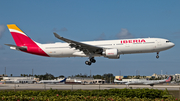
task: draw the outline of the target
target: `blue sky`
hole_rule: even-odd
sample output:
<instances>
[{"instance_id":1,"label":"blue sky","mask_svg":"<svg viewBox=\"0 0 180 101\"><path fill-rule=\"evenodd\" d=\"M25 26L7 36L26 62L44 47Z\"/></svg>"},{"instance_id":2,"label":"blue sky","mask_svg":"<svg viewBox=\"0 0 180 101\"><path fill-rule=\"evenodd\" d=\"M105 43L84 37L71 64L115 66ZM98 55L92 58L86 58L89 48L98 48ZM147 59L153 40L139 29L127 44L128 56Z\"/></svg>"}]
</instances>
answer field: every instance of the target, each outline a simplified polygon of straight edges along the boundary
<instances>
[{"instance_id":1,"label":"blue sky","mask_svg":"<svg viewBox=\"0 0 180 101\"><path fill-rule=\"evenodd\" d=\"M41 74L50 73L56 76L62 75L69 76L77 74L85 74L89 75L91 70L92 75L109 73L113 73L115 75L119 75L120 70L122 75L136 75L136 70L140 71L140 75L151 75L154 73L160 74L162 69L164 73L171 74L180 73L180 44L180 0L175 0L171 1L167 0L115 0L111 1L105 0L75 0L68 0L64 1L60 0L47 0L29 1L23 0L19 1L5 0L1 0L0 3L0 70L0 74L4 74L4 68L5 66L8 75L12 74L18 76L22 73L31 74L33 69L35 74ZM50 58L33 55L9 49L9 47L3 44L15 44L11 35L6 26L6 24L15 24L34 40L40 43L48 43L61 41L54 37L53 32L56 32L60 35L67 38L78 41L88 41L102 39L108 40L122 38L156 37L168 39L175 43L176 46L169 50L160 52L160 59L155 59L156 53L138 54L121 55L120 59L112 60L101 57L96 58L97 62L89 66L85 65L86 58Z\"/></svg>"}]
</instances>

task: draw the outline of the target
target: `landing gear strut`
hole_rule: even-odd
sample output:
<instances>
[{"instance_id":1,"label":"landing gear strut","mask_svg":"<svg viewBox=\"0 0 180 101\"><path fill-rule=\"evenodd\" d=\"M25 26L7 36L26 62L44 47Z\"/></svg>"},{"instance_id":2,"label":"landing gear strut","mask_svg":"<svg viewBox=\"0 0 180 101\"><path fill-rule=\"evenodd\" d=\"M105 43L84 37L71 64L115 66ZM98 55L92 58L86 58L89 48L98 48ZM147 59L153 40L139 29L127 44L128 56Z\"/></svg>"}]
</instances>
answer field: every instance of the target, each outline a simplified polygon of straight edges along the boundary
<instances>
[{"instance_id":1,"label":"landing gear strut","mask_svg":"<svg viewBox=\"0 0 180 101\"><path fill-rule=\"evenodd\" d=\"M157 55L156 57L158 60L159 56L159 52L157 52Z\"/></svg>"},{"instance_id":2,"label":"landing gear strut","mask_svg":"<svg viewBox=\"0 0 180 101\"><path fill-rule=\"evenodd\" d=\"M97 61L93 58L95 57L91 57L90 59L89 57L89 61L85 61L85 64L90 66L91 64L96 62Z\"/></svg>"},{"instance_id":3,"label":"landing gear strut","mask_svg":"<svg viewBox=\"0 0 180 101\"><path fill-rule=\"evenodd\" d=\"M95 63L96 61L93 56L91 59L90 57L90 62Z\"/></svg>"}]
</instances>

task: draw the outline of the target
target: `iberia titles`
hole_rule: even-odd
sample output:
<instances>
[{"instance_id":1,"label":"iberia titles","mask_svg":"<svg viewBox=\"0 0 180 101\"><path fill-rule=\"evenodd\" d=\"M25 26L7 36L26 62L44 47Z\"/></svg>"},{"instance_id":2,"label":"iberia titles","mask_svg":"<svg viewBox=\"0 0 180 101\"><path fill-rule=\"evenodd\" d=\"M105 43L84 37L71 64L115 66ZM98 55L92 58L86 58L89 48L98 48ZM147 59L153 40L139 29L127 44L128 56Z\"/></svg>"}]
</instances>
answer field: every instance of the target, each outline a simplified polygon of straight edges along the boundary
<instances>
[{"instance_id":1,"label":"iberia titles","mask_svg":"<svg viewBox=\"0 0 180 101\"><path fill-rule=\"evenodd\" d=\"M147 42L143 39L136 39L132 40L121 40L120 43L138 43Z\"/></svg>"}]
</instances>

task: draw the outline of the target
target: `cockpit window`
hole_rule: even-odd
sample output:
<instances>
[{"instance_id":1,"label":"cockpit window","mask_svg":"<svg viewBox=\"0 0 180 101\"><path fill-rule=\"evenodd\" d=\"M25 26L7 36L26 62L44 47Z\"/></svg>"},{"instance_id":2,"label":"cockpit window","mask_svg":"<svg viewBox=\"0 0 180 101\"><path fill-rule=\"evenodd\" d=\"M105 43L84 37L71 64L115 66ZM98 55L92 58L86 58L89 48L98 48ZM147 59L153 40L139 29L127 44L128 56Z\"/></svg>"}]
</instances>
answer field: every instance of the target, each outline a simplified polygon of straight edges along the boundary
<instances>
[{"instance_id":1,"label":"cockpit window","mask_svg":"<svg viewBox=\"0 0 180 101\"><path fill-rule=\"evenodd\" d=\"M166 43L172 42L170 41L166 41Z\"/></svg>"}]
</instances>

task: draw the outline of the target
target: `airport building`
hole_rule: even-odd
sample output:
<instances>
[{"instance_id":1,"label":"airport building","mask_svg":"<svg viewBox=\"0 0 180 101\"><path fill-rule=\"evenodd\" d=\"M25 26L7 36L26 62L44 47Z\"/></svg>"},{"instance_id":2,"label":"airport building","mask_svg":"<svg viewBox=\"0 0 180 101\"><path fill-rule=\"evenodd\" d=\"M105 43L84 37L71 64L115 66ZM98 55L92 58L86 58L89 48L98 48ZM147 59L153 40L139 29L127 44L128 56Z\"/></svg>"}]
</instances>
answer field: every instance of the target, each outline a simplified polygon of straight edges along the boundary
<instances>
[{"instance_id":1,"label":"airport building","mask_svg":"<svg viewBox=\"0 0 180 101\"><path fill-rule=\"evenodd\" d=\"M3 79L3 77L7 77L7 75L3 75L5 74L1 75L0 74L0 79Z\"/></svg>"},{"instance_id":2,"label":"airport building","mask_svg":"<svg viewBox=\"0 0 180 101\"><path fill-rule=\"evenodd\" d=\"M163 78L164 79L168 77L168 76L172 76L173 78L173 80L171 81L180 82L180 74L176 74L174 75L157 75L158 78Z\"/></svg>"},{"instance_id":3,"label":"airport building","mask_svg":"<svg viewBox=\"0 0 180 101\"><path fill-rule=\"evenodd\" d=\"M27 83L31 84L34 83L39 83L39 81L40 83L39 78L36 78L32 76L28 77L26 77L16 76L17 77L14 76L10 77L1 77L3 78L0 83L2 84L5 83L24 83L22 84ZM106 83L105 80L99 79L90 78L76 77L68 77L66 80L66 84L102 84ZM54 80L43 80L47 82L49 81L50 82L54 81L57 82L62 80L65 78L58 78Z\"/></svg>"},{"instance_id":4,"label":"airport building","mask_svg":"<svg viewBox=\"0 0 180 101\"><path fill-rule=\"evenodd\" d=\"M36 78L32 76L30 77L3 77L3 80L0 81L3 81L5 83L37 83L39 80L39 78Z\"/></svg>"}]
</instances>

